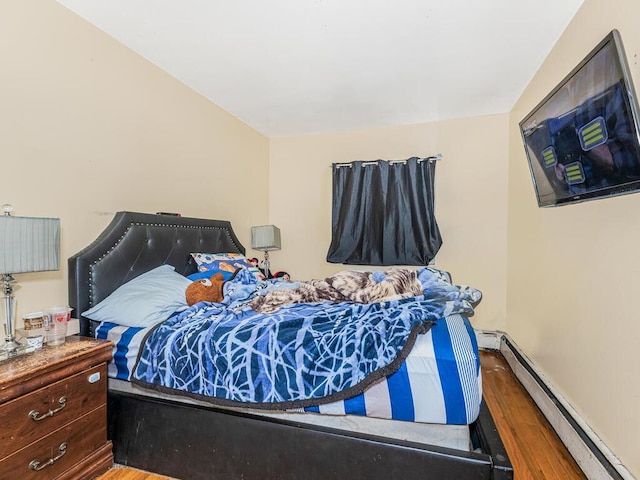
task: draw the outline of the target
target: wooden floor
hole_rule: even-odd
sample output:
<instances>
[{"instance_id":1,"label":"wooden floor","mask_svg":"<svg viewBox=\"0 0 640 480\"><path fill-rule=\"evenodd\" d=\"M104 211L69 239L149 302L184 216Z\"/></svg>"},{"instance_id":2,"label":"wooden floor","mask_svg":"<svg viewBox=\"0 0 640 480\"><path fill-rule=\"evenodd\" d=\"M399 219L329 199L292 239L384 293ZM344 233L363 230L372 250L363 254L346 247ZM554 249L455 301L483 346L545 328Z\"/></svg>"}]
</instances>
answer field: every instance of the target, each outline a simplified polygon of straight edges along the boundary
<instances>
[{"instance_id":1,"label":"wooden floor","mask_svg":"<svg viewBox=\"0 0 640 480\"><path fill-rule=\"evenodd\" d=\"M164 480L168 478L163 476L153 474L130 468L126 467L114 467L97 480Z\"/></svg>"},{"instance_id":2,"label":"wooden floor","mask_svg":"<svg viewBox=\"0 0 640 480\"><path fill-rule=\"evenodd\" d=\"M514 469L514 480L558 479L569 480L586 478L557 436L548 422L526 391L514 375L502 355L498 353L482 351L481 356L483 383L483 396L495 422Z\"/></svg>"},{"instance_id":3,"label":"wooden floor","mask_svg":"<svg viewBox=\"0 0 640 480\"><path fill-rule=\"evenodd\" d=\"M484 398L497 426L514 469L514 480L587 480L553 431L550 425L513 374L503 357L498 353L482 351L481 356ZM168 478L128 468L114 468L99 478L99 480L163 480Z\"/></svg>"}]
</instances>

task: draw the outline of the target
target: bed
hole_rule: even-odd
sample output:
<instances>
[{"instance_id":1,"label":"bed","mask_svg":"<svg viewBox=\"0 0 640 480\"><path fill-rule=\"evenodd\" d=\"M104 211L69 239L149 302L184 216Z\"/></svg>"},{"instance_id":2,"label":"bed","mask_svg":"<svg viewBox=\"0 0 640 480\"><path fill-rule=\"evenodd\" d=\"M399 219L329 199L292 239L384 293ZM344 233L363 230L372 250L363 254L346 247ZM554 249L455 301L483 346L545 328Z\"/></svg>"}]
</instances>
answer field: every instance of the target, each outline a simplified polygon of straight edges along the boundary
<instances>
[{"instance_id":1,"label":"bed","mask_svg":"<svg viewBox=\"0 0 640 480\"><path fill-rule=\"evenodd\" d=\"M138 327L90 320L79 314L95 307L132 280L165 265L184 277L198 271L192 252L246 253L229 222L119 211L100 237L69 260L69 303L80 320L80 334L114 341L114 359L109 366L109 434L113 443L115 462L179 478L340 478L347 475L354 478L511 478L511 467L488 410L481 401L481 379L474 333L465 314L453 313L431 322L424 333L414 335L390 373L368 383L360 382L354 395L315 402L280 402L274 409L265 401L244 404L212 400L205 395L151 384L138 378L145 350L162 329L158 326ZM420 402L431 390L439 392L437 401ZM148 362L164 354L146 352Z\"/></svg>"}]
</instances>

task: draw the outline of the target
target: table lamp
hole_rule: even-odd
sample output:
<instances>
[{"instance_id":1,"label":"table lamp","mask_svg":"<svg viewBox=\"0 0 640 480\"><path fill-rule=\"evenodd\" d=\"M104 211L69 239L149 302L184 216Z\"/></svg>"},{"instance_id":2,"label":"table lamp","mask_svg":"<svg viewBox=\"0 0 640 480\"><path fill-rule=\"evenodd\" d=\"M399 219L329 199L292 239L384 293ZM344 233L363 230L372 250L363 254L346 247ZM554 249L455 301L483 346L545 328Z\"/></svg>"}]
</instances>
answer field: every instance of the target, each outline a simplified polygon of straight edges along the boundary
<instances>
[{"instance_id":1,"label":"table lamp","mask_svg":"<svg viewBox=\"0 0 640 480\"><path fill-rule=\"evenodd\" d=\"M15 341L14 332L15 310L15 299L13 292L15 281L12 275L19 273L59 270L59 242L60 220L55 218L21 217L11 215L13 208L6 203L2 208L3 213L0 217L0 272L4 296L5 310L5 344L0 346L0 359L21 354L27 352L27 347Z\"/></svg>"},{"instance_id":2,"label":"table lamp","mask_svg":"<svg viewBox=\"0 0 640 480\"><path fill-rule=\"evenodd\" d=\"M265 278L269 278L269 251L278 250L281 248L281 240L279 228L273 225L263 225L261 226L255 226L251 227L251 247L256 250L263 251L265 256L264 263Z\"/></svg>"}]
</instances>

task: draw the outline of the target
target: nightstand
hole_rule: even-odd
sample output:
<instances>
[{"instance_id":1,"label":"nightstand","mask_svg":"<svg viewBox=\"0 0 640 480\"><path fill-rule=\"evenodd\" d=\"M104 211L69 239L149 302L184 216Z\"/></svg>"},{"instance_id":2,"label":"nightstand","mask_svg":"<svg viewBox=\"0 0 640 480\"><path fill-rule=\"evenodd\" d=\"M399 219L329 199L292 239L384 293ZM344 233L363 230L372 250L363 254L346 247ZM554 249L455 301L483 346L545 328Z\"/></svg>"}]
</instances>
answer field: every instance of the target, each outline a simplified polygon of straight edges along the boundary
<instances>
[{"instance_id":1,"label":"nightstand","mask_svg":"<svg viewBox=\"0 0 640 480\"><path fill-rule=\"evenodd\" d=\"M32 353L0 361L0 480L25 479L51 480L95 478L113 465L112 443L107 439L107 416L106 412L107 384L107 363L112 357L112 342L74 336L67 338L65 344L54 346L45 346Z\"/></svg>"}]
</instances>

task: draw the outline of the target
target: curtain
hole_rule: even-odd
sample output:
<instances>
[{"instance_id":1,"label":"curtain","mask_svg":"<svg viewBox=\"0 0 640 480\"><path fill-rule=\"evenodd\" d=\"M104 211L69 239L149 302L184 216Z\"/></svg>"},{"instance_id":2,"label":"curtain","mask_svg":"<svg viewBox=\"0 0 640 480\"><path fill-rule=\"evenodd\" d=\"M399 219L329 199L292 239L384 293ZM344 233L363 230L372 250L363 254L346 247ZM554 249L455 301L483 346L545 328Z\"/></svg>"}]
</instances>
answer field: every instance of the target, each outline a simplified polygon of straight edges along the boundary
<instances>
[{"instance_id":1,"label":"curtain","mask_svg":"<svg viewBox=\"0 0 640 480\"><path fill-rule=\"evenodd\" d=\"M442 243L441 237L434 213L434 191L435 161L414 157L402 162L379 161L375 162L353 162L349 164L333 164L332 223L332 239L327 256L327 262L360 265L426 265L434 258Z\"/></svg>"}]
</instances>

